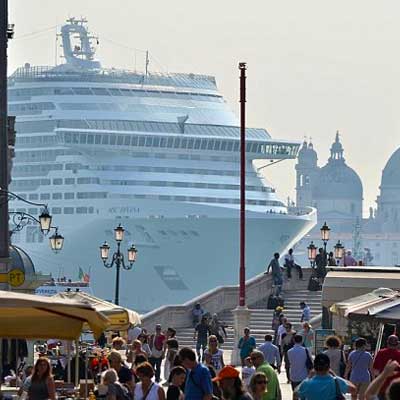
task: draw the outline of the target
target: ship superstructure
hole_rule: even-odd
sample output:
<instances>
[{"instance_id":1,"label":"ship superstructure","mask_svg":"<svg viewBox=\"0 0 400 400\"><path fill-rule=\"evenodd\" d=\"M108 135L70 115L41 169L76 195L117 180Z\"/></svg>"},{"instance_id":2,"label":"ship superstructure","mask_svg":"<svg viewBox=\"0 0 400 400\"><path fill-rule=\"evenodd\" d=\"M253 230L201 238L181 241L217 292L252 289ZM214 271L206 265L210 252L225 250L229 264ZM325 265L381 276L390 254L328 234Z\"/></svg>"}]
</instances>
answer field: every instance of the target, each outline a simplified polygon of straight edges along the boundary
<instances>
[{"instance_id":1,"label":"ship superstructure","mask_svg":"<svg viewBox=\"0 0 400 400\"><path fill-rule=\"evenodd\" d=\"M13 241L28 251L38 268L50 273L53 268L73 269L78 265L93 266L92 280L95 293L105 298L112 298L114 276L102 267L97 248L105 239L111 243L114 225L122 223L128 237L140 251L134 270L124 275L121 290L123 303L140 310L148 310L162 304L181 302L216 286L237 283L239 184L239 129L237 120L218 91L214 77L204 75L140 73L104 68L94 58L94 51L84 21L70 19L61 31L66 63L55 67L34 67L27 64L16 70L9 79L9 113L16 116L17 139L11 189L29 200L47 202L63 230L66 239L63 251L55 256L49 253L37 228L30 226L13 236ZM315 224L315 211L309 209L290 212L277 195L273 186L257 173L252 161L259 159L272 160L296 158L300 143L272 139L265 129L248 128L246 132L247 173L246 177L247 217L247 263L249 276L260 273L273 252L283 250L303 236ZM10 204L10 209L21 210L16 202ZM33 207L26 212L36 214L40 211ZM77 34L79 39L75 46L72 40Z\"/></svg>"}]
</instances>

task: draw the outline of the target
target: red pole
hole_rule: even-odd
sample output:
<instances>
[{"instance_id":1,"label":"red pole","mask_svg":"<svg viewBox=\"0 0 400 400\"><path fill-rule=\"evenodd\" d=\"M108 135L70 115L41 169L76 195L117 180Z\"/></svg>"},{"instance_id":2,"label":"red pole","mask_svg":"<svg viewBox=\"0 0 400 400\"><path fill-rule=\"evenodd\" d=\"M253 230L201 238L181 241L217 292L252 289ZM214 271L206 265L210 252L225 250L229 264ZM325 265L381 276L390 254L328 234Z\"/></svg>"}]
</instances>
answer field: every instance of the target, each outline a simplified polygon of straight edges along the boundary
<instances>
[{"instance_id":1,"label":"red pole","mask_svg":"<svg viewBox=\"0 0 400 400\"><path fill-rule=\"evenodd\" d=\"M246 154L245 131L245 114L246 92L246 63L239 63L240 77L240 256L239 291L239 306L245 306L245 172Z\"/></svg>"}]
</instances>

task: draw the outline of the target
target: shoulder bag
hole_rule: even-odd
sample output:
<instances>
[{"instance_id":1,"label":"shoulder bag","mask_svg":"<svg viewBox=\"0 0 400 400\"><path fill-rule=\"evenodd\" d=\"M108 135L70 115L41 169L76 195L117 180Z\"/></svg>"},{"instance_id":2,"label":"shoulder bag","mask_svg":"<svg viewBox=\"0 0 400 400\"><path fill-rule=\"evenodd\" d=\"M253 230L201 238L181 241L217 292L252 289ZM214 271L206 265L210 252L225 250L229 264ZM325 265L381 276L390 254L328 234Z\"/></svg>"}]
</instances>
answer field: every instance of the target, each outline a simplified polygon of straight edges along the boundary
<instances>
[{"instance_id":1,"label":"shoulder bag","mask_svg":"<svg viewBox=\"0 0 400 400\"><path fill-rule=\"evenodd\" d=\"M343 350L340 350L340 356L339 369L339 373L340 377L344 378L344 377L346 366L345 356L344 355Z\"/></svg>"},{"instance_id":2,"label":"shoulder bag","mask_svg":"<svg viewBox=\"0 0 400 400\"><path fill-rule=\"evenodd\" d=\"M346 398L342 392L341 391L338 380L335 376L333 379L334 379L336 391L336 400L346 400Z\"/></svg>"},{"instance_id":3,"label":"shoulder bag","mask_svg":"<svg viewBox=\"0 0 400 400\"><path fill-rule=\"evenodd\" d=\"M307 348L304 348L304 349L306 353L306 360L305 364L308 371L312 370L313 368L313 362L310 356L309 352Z\"/></svg>"}]
</instances>

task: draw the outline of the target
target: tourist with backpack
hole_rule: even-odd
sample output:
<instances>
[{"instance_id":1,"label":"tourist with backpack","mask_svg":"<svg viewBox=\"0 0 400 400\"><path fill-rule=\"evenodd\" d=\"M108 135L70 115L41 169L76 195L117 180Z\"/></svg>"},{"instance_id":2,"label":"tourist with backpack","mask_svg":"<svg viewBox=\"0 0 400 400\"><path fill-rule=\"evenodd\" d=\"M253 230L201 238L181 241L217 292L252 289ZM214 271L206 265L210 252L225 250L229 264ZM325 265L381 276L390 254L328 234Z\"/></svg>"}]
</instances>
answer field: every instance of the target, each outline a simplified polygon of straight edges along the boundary
<instances>
[{"instance_id":1,"label":"tourist with backpack","mask_svg":"<svg viewBox=\"0 0 400 400\"><path fill-rule=\"evenodd\" d=\"M301 335L296 334L293 339L294 343L293 347L287 352L287 357L289 361L290 365L290 379L293 392L307 377L309 373L313 367L312 357L308 349L302 346L303 338Z\"/></svg>"},{"instance_id":2,"label":"tourist with backpack","mask_svg":"<svg viewBox=\"0 0 400 400\"><path fill-rule=\"evenodd\" d=\"M312 378L304 380L296 389L294 395L294 399L309 400L336 400L345 399L344 394L351 393L352 397L356 394L356 388L352 383L341 378L335 376L330 373L330 364L329 357L325 354L321 353L316 356L313 365L315 374Z\"/></svg>"},{"instance_id":3,"label":"tourist with backpack","mask_svg":"<svg viewBox=\"0 0 400 400\"><path fill-rule=\"evenodd\" d=\"M179 358L183 365L188 371L186 379L185 390L185 399L190 400L212 400L213 388L210 372L208 367L196 361L196 353L190 348L184 347L179 352Z\"/></svg>"}]
</instances>

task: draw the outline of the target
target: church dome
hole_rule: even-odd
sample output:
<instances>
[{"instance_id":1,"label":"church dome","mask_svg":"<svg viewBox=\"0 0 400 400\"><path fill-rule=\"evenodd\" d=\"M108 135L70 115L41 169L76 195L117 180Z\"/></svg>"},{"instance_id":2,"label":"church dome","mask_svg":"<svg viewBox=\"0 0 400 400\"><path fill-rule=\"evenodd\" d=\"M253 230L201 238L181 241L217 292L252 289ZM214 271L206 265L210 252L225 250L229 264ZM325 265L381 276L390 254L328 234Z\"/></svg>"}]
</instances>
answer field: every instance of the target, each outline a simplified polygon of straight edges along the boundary
<instances>
[{"instance_id":1,"label":"church dome","mask_svg":"<svg viewBox=\"0 0 400 400\"><path fill-rule=\"evenodd\" d=\"M382 173L381 187L385 186L385 187L389 186L396 187L394 186L400 187L400 147L392 155L386 164Z\"/></svg>"},{"instance_id":2,"label":"church dome","mask_svg":"<svg viewBox=\"0 0 400 400\"><path fill-rule=\"evenodd\" d=\"M352 199L362 201L363 189L361 180L357 173L345 163L345 160L343 156L343 147L339 139L339 134L337 131L335 140L331 148L331 155L326 165L320 169L319 175L314 187L314 197L317 199L327 198L332 199Z\"/></svg>"}]
</instances>

